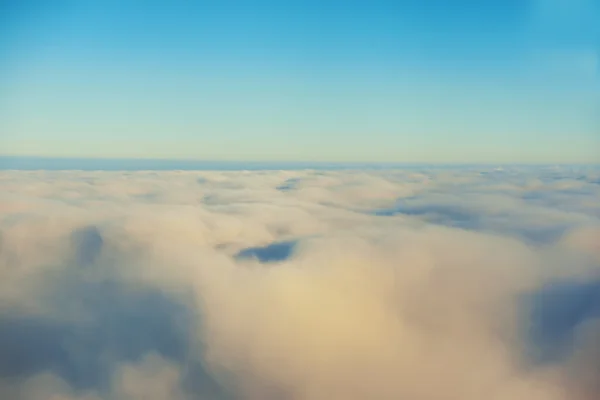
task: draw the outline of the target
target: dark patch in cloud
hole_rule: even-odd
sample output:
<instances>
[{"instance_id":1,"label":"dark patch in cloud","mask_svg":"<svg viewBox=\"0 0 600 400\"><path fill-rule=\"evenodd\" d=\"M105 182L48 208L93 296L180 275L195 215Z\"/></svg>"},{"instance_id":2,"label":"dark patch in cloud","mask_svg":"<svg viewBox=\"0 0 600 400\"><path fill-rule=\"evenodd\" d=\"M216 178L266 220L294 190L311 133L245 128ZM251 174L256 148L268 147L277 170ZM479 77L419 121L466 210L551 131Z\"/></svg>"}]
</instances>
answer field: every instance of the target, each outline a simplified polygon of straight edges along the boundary
<instances>
[{"instance_id":1,"label":"dark patch in cloud","mask_svg":"<svg viewBox=\"0 0 600 400\"><path fill-rule=\"evenodd\" d=\"M284 242L277 242L261 247L251 247L242 250L236 254L235 258L240 260L255 259L262 263L271 263L285 261L292 255L297 242L295 241L286 241Z\"/></svg>"},{"instance_id":2,"label":"dark patch in cloud","mask_svg":"<svg viewBox=\"0 0 600 400\"><path fill-rule=\"evenodd\" d=\"M431 205L416 205L414 206L401 204L392 209L376 211L375 214L381 216L393 216L399 214L414 216L424 216L427 221L438 224L463 228L468 229L477 229L480 225L480 217L475 213L458 206L452 205L443 205L439 204Z\"/></svg>"},{"instance_id":3,"label":"dark patch in cloud","mask_svg":"<svg viewBox=\"0 0 600 400\"><path fill-rule=\"evenodd\" d=\"M600 281L587 282L559 281L545 286L538 291L527 297L527 307L530 313L531 328L529 331L530 339L535 351L535 357L542 361L558 361L570 352L574 343L576 330L583 323L591 319L600 317Z\"/></svg>"},{"instance_id":4,"label":"dark patch in cloud","mask_svg":"<svg viewBox=\"0 0 600 400\"><path fill-rule=\"evenodd\" d=\"M99 229L95 226L88 226L75 231L71 234L71 238L75 253L75 261L78 266L87 266L93 264L99 257L103 249L104 241L103 237Z\"/></svg>"},{"instance_id":5,"label":"dark patch in cloud","mask_svg":"<svg viewBox=\"0 0 600 400\"><path fill-rule=\"evenodd\" d=\"M58 375L75 388L106 390L112 373L119 362L138 361L148 352L155 352L170 360L183 362L188 354L188 335L191 331L191 315L186 308L157 291L148 289L132 289L115 282L88 283L78 282L76 287L63 289L63 298L56 299L58 304L67 303L71 306L63 317L31 317L7 315L0 315L0 377L24 378L48 370Z\"/></svg>"},{"instance_id":6,"label":"dark patch in cloud","mask_svg":"<svg viewBox=\"0 0 600 400\"><path fill-rule=\"evenodd\" d=\"M557 241L570 229L570 225L560 225L556 226L542 226L538 227L534 226L514 227L509 229L507 228L500 231L502 233L513 235L533 244L544 244L553 243Z\"/></svg>"},{"instance_id":7,"label":"dark patch in cloud","mask_svg":"<svg viewBox=\"0 0 600 400\"><path fill-rule=\"evenodd\" d=\"M56 321L16 316L12 317L2 316L0 320L0 376L4 378L9 377L29 376L42 371L53 365L68 365L69 354L62 344L60 339L67 337L68 331L65 326Z\"/></svg>"},{"instance_id":8,"label":"dark patch in cloud","mask_svg":"<svg viewBox=\"0 0 600 400\"><path fill-rule=\"evenodd\" d=\"M234 393L234 388L230 387L230 382L222 382L215 379L207 373L202 361L193 360L186 367L185 375L182 378L182 386L189 395L189 399L195 399L202 400L206 399L217 400L238 400L241 398Z\"/></svg>"},{"instance_id":9,"label":"dark patch in cloud","mask_svg":"<svg viewBox=\"0 0 600 400\"><path fill-rule=\"evenodd\" d=\"M277 185L277 190L284 192L291 191L295 189L296 189L297 185L301 180L300 178L291 178L287 180L282 184L278 186Z\"/></svg>"},{"instance_id":10,"label":"dark patch in cloud","mask_svg":"<svg viewBox=\"0 0 600 400\"><path fill-rule=\"evenodd\" d=\"M507 235L514 236L535 244L551 243L559 239L571 226L567 224L550 225L546 223L534 224L523 224L516 215L512 215L506 211L487 214L475 208L468 209L464 206L457 204L400 204L393 208L375 211L374 214L378 216L392 216L400 214L410 216L418 217L429 223L479 232L492 232Z\"/></svg>"}]
</instances>

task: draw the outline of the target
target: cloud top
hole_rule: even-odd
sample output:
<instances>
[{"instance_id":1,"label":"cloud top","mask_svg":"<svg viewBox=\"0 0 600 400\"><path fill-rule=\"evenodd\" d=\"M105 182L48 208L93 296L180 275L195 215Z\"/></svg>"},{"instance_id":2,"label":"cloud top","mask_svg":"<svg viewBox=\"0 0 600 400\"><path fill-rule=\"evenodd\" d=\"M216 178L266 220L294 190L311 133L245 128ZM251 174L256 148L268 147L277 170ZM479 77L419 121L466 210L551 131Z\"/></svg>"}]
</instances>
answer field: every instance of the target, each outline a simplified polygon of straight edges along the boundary
<instances>
[{"instance_id":1,"label":"cloud top","mask_svg":"<svg viewBox=\"0 0 600 400\"><path fill-rule=\"evenodd\" d=\"M25 399L255 399L310 400L335 399L591 400L599 396L600 276L599 170L592 168L554 168L381 170L377 171L118 172L0 171L0 374L0 397Z\"/></svg>"}]
</instances>

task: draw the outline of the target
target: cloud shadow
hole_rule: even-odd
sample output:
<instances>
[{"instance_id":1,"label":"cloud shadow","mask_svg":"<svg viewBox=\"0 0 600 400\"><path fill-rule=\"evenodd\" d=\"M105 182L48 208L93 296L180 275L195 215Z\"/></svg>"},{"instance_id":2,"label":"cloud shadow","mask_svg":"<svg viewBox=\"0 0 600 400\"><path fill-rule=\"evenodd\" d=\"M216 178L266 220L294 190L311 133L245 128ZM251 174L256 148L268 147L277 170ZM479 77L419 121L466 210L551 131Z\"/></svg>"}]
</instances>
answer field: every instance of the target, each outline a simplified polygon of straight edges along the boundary
<instances>
[{"instance_id":1,"label":"cloud shadow","mask_svg":"<svg viewBox=\"0 0 600 400\"><path fill-rule=\"evenodd\" d=\"M373 215L385 217L403 215L417 217L429 223L462 229L481 232L491 232L518 237L534 244L550 243L560 238L571 226L567 224L551 225L544 223L539 225L529 224L523 224L515 215L505 212L488 215L475 209L467 209L463 206L452 204L434 204L418 205L402 204L393 208L373 211Z\"/></svg>"},{"instance_id":2,"label":"cloud shadow","mask_svg":"<svg viewBox=\"0 0 600 400\"><path fill-rule=\"evenodd\" d=\"M287 192L296 189L296 188L298 184L301 180L300 178L291 178L286 180L283 184L279 185L276 189L283 192Z\"/></svg>"},{"instance_id":3,"label":"cloud shadow","mask_svg":"<svg viewBox=\"0 0 600 400\"><path fill-rule=\"evenodd\" d=\"M256 259L262 263L272 263L284 261L291 257L298 241L285 241L283 242L278 242L272 243L266 246L258 247L251 247L242 250L235 255L235 259L242 260Z\"/></svg>"},{"instance_id":4,"label":"cloud shadow","mask_svg":"<svg viewBox=\"0 0 600 400\"><path fill-rule=\"evenodd\" d=\"M104 245L104 239L100 231L97 227L92 225L75 230L71 235L71 242L74 248L75 264L81 267L87 266L92 264L97 260L101 253Z\"/></svg>"},{"instance_id":5,"label":"cloud shadow","mask_svg":"<svg viewBox=\"0 0 600 400\"><path fill-rule=\"evenodd\" d=\"M184 379L195 384L189 386L199 393L218 393L221 386L206 372L201 364L190 361L190 336L193 332L193 315L187 307L169 298L159 291L148 288L132 288L117 282L95 282L91 283L77 282L76 287L65 288L61 298L56 299L59 306L67 302L72 306L63 317L31 317L7 314L0 315L0 378L23 379L42 372L51 372L62 378L77 390L97 390L104 393L109 390L112 375L119 363L140 361L144 355L153 352L179 365L188 366Z\"/></svg>"},{"instance_id":6,"label":"cloud shadow","mask_svg":"<svg viewBox=\"0 0 600 400\"><path fill-rule=\"evenodd\" d=\"M529 294L525 301L530 323L528 333L528 339L534 351L534 358L542 362L559 361L572 350L574 344L576 331L583 323L591 319L600 318L600 281L585 282L559 281L545 286L534 293Z\"/></svg>"}]
</instances>

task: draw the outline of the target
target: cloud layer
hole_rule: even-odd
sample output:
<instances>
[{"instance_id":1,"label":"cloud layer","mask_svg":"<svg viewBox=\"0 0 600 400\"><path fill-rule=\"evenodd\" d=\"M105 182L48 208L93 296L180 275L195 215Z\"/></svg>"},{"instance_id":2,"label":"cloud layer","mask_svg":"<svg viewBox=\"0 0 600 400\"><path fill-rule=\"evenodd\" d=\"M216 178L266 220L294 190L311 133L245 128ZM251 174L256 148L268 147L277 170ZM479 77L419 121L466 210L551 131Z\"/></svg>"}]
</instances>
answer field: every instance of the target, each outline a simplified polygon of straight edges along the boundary
<instances>
[{"instance_id":1,"label":"cloud layer","mask_svg":"<svg viewBox=\"0 0 600 400\"><path fill-rule=\"evenodd\" d=\"M592 167L516 168L508 169L463 168L459 169L423 168L372 171L176 171L164 172L2 171L0 179L0 397L20 399L196 399L319 400L332 399L591 400L600 397L600 231L600 170Z\"/></svg>"}]
</instances>

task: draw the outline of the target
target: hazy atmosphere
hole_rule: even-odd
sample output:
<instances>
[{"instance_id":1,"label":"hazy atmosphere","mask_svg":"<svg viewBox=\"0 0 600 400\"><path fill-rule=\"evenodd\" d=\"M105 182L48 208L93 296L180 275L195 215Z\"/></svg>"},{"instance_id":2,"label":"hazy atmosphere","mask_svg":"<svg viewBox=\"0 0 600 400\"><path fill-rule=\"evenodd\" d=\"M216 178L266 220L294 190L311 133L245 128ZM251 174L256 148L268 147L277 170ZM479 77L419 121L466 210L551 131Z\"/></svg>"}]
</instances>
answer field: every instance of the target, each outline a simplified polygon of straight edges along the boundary
<instances>
[{"instance_id":1,"label":"hazy atmosphere","mask_svg":"<svg viewBox=\"0 0 600 400\"><path fill-rule=\"evenodd\" d=\"M600 396L600 6L596 0L410 1L80 1L0 0L0 400L599 400Z\"/></svg>"}]
</instances>

